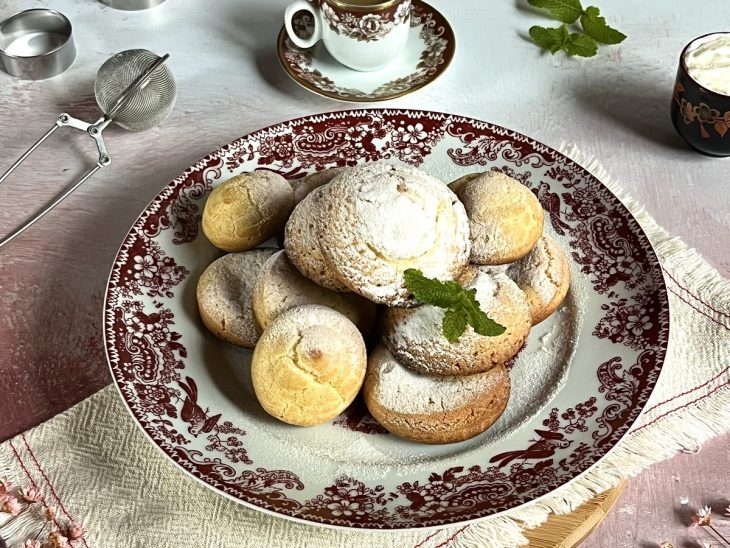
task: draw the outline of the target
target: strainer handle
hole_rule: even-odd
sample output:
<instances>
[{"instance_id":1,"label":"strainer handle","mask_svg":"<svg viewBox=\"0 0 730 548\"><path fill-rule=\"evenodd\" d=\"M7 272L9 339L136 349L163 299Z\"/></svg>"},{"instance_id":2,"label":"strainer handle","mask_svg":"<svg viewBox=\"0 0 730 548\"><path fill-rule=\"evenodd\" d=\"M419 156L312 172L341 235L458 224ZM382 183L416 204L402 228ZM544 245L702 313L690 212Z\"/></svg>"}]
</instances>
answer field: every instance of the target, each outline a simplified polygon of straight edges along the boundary
<instances>
[{"instance_id":1,"label":"strainer handle","mask_svg":"<svg viewBox=\"0 0 730 548\"><path fill-rule=\"evenodd\" d=\"M17 160L0 178L0 184L7 179L14 170L21 165L24 160L33 152L57 130L62 125L57 121L51 129L50 129Z\"/></svg>"},{"instance_id":2,"label":"strainer handle","mask_svg":"<svg viewBox=\"0 0 730 548\"><path fill-rule=\"evenodd\" d=\"M69 187L51 203L38 213L34 217L23 224L12 232L0 239L0 248L12 240L34 224L59 204L82 184L97 172L103 166L99 163L88 171L79 179Z\"/></svg>"},{"instance_id":3,"label":"strainer handle","mask_svg":"<svg viewBox=\"0 0 730 548\"><path fill-rule=\"evenodd\" d=\"M90 124L77 119L63 112L57 119L53 127L49 130L20 157L0 178L0 184L19 166L45 141L60 127L68 126L88 133L95 142L99 156L97 164L70 186L51 203L29 220L4 237L0 239L0 248L26 230L60 203L101 168L109 164L111 160L106 150L101 134L106 124L106 119L102 118L94 124Z\"/></svg>"},{"instance_id":4,"label":"strainer handle","mask_svg":"<svg viewBox=\"0 0 730 548\"><path fill-rule=\"evenodd\" d=\"M26 159L60 127L67 126L83 131L87 132L92 125L77 119L63 112L56 120L53 126L37 141L0 177L0 184L6 180ZM97 148L99 148L98 141L95 135L91 135L97 143ZM101 156L101 149L99 149L100 154Z\"/></svg>"}]
</instances>

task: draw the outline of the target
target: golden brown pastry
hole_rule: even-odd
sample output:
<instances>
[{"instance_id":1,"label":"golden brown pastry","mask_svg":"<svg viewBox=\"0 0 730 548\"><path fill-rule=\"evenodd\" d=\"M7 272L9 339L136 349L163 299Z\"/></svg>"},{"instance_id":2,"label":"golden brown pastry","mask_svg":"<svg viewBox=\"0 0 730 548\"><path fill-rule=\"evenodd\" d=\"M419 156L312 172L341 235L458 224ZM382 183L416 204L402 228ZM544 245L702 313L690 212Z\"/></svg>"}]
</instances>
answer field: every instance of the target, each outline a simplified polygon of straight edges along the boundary
<instances>
[{"instance_id":1,"label":"golden brown pastry","mask_svg":"<svg viewBox=\"0 0 730 548\"><path fill-rule=\"evenodd\" d=\"M237 252L250 250L276 235L280 231L294 206L294 194L288 182L281 176L270 171L259 170L235 176L216 187L211 193L205 205L202 218L203 232L213 245L226 251Z\"/></svg>"},{"instance_id":2,"label":"golden brown pastry","mask_svg":"<svg viewBox=\"0 0 730 548\"><path fill-rule=\"evenodd\" d=\"M318 234L319 222L319 199L325 187L321 187L314 190L295 207L285 227L284 247L290 260L303 275L324 287L339 292L350 292L349 288L341 281L336 273L324 260L320 246Z\"/></svg>"},{"instance_id":3,"label":"golden brown pastry","mask_svg":"<svg viewBox=\"0 0 730 548\"><path fill-rule=\"evenodd\" d=\"M353 291L379 304L390 306L411 306L415 305L404 283L403 274L408 268L420 269L426 277L451 280L459 276L468 262L469 252L468 220L462 204L442 182L415 168L383 163L372 163L358 166L346 171L322 188L319 198L319 241L323 257L341 281Z\"/></svg>"},{"instance_id":4,"label":"golden brown pastry","mask_svg":"<svg viewBox=\"0 0 730 548\"><path fill-rule=\"evenodd\" d=\"M528 254L543 233L544 215L543 210L537 198L530 190L515 179L503 173L491 171L475 176L470 174L449 184L456 191L467 212L471 237L471 262L483 265L500 265L513 262Z\"/></svg>"},{"instance_id":5,"label":"golden brown pastry","mask_svg":"<svg viewBox=\"0 0 730 548\"><path fill-rule=\"evenodd\" d=\"M299 203L314 190L328 183L348 168L344 167L327 168L323 171L313 173L302 178L289 181L293 189L294 193L295 204Z\"/></svg>"},{"instance_id":6,"label":"golden brown pastry","mask_svg":"<svg viewBox=\"0 0 730 548\"><path fill-rule=\"evenodd\" d=\"M568 292L570 284L570 270L567 258L557 242L550 236L544 234L530 253L518 261L508 266L506 273L526 295L530 309L533 326L541 322L548 317L560 306Z\"/></svg>"},{"instance_id":7,"label":"golden brown pastry","mask_svg":"<svg viewBox=\"0 0 730 548\"><path fill-rule=\"evenodd\" d=\"M420 443L441 444L460 442L471 438L487 430L503 413L508 403L510 391L510 381L505 367L501 365L484 373L466 376L450 377L428 376L415 372L399 363L382 344L376 348L369 358L366 378L363 389L364 400L370 412L379 423L395 435Z\"/></svg>"},{"instance_id":8,"label":"golden brown pastry","mask_svg":"<svg viewBox=\"0 0 730 548\"><path fill-rule=\"evenodd\" d=\"M484 172L477 172L475 173L467 174L455 180L448 184L449 188L458 195L459 191L462 189L465 184L469 182L482 176Z\"/></svg>"},{"instance_id":9,"label":"golden brown pastry","mask_svg":"<svg viewBox=\"0 0 730 548\"><path fill-rule=\"evenodd\" d=\"M291 309L279 315L261 337L254 351L251 367L253 384L256 395L263 408L272 416L289 424L306 426L324 423L335 417L347 408L357 395L363 383L367 360L365 343L356 326L340 313L320 305L306 305Z\"/></svg>"}]
</instances>

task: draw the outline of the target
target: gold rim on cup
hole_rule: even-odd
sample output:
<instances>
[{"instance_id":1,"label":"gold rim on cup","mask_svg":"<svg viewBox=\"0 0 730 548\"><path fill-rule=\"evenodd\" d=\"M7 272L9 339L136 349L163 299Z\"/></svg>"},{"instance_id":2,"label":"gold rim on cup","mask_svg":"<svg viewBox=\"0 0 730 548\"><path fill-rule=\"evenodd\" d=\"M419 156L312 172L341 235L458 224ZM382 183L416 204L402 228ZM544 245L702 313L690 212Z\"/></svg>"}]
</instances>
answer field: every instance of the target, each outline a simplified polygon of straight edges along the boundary
<instances>
[{"instance_id":1,"label":"gold rim on cup","mask_svg":"<svg viewBox=\"0 0 730 548\"><path fill-rule=\"evenodd\" d=\"M354 12L376 12L391 8L397 4L402 2L405 0L388 0L375 4L366 5L349 2L346 0L322 0L342 10Z\"/></svg>"}]
</instances>

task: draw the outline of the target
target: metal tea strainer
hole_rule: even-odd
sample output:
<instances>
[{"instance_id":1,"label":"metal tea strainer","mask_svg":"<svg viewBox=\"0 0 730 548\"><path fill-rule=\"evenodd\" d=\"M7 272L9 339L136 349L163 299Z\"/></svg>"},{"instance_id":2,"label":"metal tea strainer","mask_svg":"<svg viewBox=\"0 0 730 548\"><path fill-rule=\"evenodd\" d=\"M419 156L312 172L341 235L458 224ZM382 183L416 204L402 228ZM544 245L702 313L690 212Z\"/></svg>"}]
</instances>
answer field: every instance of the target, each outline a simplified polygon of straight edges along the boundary
<instances>
[{"instance_id":1,"label":"metal tea strainer","mask_svg":"<svg viewBox=\"0 0 730 548\"><path fill-rule=\"evenodd\" d=\"M92 124L75 118L65 113L60 114L53 127L23 154L0 178L0 184L35 150L59 128L67 126L88 133L95 142L99 156L96 165L83 175L50 204L24 224L0 240L0 248L32 225L62 201L101 168L109 165L111 161L101 134L112 121L124 128L135 132L147 130L162 122L171 112L176 97L176 86L172 74L164 64L170 55L160 57L144 49L122 51L108 59L98 71L95 86L95 98L104 115Z\"/></svg>"}]
</instances>

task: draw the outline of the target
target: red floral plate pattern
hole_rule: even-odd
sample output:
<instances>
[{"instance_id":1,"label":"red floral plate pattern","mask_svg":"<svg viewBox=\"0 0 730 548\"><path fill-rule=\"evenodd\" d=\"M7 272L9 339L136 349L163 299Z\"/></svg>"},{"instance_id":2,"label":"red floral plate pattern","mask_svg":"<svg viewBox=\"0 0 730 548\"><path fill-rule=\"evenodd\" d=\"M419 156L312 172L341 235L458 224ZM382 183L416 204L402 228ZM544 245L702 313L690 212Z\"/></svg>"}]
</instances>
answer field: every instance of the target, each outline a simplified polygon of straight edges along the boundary
<instances>
[{"instance_id":1,"label":"red floral plate pattern","mask_svg":"<svg viewBox=\"0 0 730 548\"><path fill-rule=\"evenodd\" d=\"M133 417L153 442L177 465L209 486L249 506L307 522L355 528L396 529L447 525L492 515L539 498L580 475L606 455L638 417L657 380L664 359L669 331L669 309L661 268L645 234L624 206L593 176L560 153L525 136L499 126L459 116L421 111L369 109L312 116L286 122L246 135L196 163L164 188L136 221L119 250L108 282L104 318L106 350L115 382ZM432 447L409 443L389 435L372 419L359 401L330 424L304 429L281 424L266 415L255 400L247 371L250 352L221 343L204 330L195 310L195 285L200 272L219 254L199 231L202 208L210 189L233 174L266 167L291 179L322 169L384 159L419 166L447 181L468 172L491 169L510 173L532 189L546 210L546 228L569 252L573 274L571 294L562 316L535 327L525 350L514 360L512 408L492 430L463 444ZM554 380L529 381L531 373L557 370ZM536 398L527 393L550 386L555 389ZM530 362L541 356L547 365L538 367ZM524 406L527 400L540 403L533 409Z\"/></svg>"}]
</instances>

